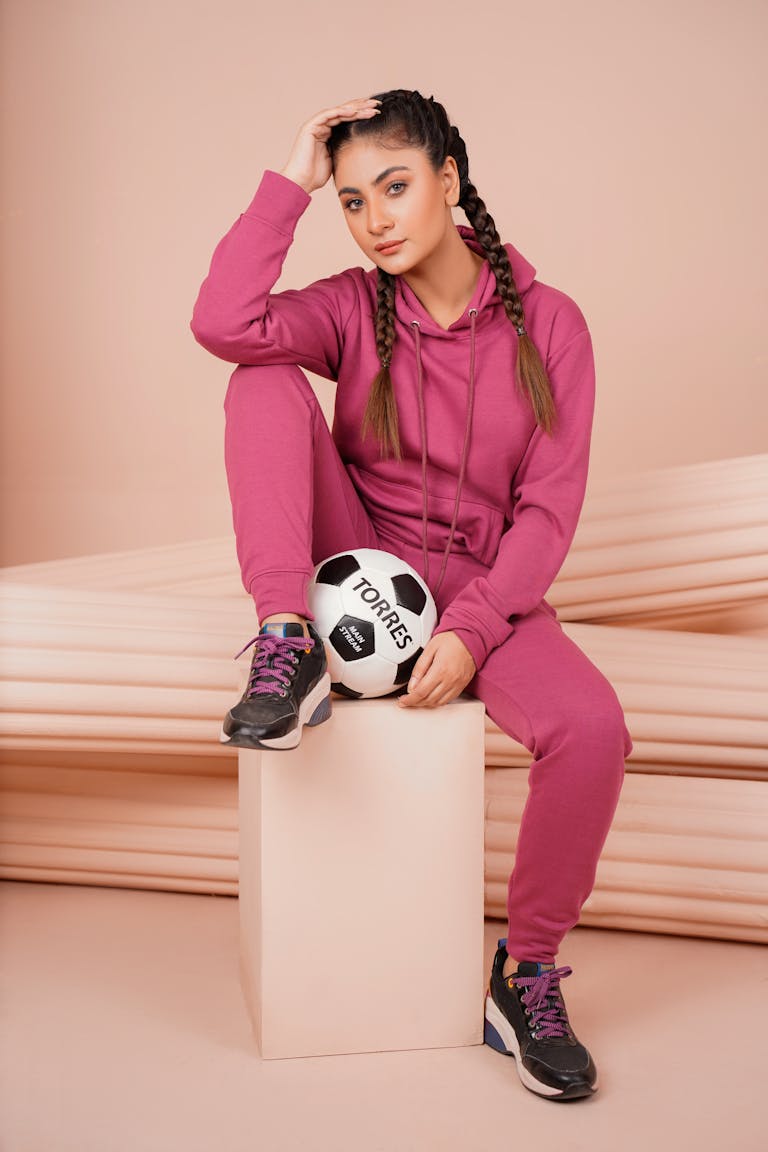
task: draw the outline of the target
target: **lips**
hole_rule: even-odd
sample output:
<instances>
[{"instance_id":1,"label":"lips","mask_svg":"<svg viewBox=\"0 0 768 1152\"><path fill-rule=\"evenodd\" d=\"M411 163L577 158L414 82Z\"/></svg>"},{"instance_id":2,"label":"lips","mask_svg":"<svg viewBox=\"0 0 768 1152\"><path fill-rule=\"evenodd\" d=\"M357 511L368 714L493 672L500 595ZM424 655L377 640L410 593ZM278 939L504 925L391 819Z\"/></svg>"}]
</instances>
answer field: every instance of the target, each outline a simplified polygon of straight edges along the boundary
<instances>
[{"instance_id":1,"label":"lips","mask_svg":"<svg viewBox=\"0 0 768 1152\"><path fill-rule=\"evenodd\" d=\"M377 251L383 254L387 254L390 252L394 252L404 241L397 241L389 244L376 246Z\"/></svg>"}]
</instances>

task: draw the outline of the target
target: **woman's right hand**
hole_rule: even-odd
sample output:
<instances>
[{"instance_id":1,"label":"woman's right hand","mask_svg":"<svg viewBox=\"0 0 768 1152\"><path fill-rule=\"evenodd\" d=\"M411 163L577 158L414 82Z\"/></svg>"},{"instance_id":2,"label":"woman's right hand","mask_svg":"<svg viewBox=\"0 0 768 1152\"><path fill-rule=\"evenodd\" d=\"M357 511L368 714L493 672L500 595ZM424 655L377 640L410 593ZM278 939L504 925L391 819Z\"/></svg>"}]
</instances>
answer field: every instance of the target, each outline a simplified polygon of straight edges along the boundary
<instances>
[{"instance_id":1,"label":"woman's right hand","mask_svg":"<svg viewBox=\"0 0 768 1152\"><path fill-rule=\"evenodd\" d=\"M281 173L299 184L309 193L323 186L329 178L332 170L330 154L326 144L333 126L344 120L367 119L379 113L379 101L372 97L355 98L336 107L319 112L303 123L297 135L289 158Z\"/></svg>"}]
</instances>

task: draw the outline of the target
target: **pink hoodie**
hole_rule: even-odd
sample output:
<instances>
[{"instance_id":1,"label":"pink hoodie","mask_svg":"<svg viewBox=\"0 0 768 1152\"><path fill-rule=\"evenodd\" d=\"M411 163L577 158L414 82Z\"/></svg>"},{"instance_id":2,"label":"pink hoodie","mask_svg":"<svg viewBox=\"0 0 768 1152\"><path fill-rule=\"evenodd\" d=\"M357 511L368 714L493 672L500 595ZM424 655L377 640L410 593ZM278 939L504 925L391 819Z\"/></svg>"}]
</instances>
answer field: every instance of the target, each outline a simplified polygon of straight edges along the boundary
<instances>
[{"instance_id":1,"label":"pink hoodie","mask_svg":"<svg viewBox=\"0 0 768 1152\"><path fill-rule=\"evenodd\" d=\"M389 539L423 551L425 579L429 579L429 551L444 555L435 597L450 553L468 560L471 575L443 611L433 634L454 629L469 649L479 670L492 649L514 632L514 619L536 608L555 579L573 539L585 493L595 396L594 360L590 335L582 311L568 295L535 279L535 268L509 243L505 244L524 309L526 328L545 363L557 412L553 439L537 427L529 400L518 392L513 376L518 336L506 313L489 263L484 264L474 294L462 315L445 330L434 320L402 277L395 277L396 334L390 368L397 404L403 460L379 460L378 444L370 431L361 442L360 428L371 383L379 368L374 329L378 269L350 268L300 288L273 292L299 220L312 196L284 175L266 168L251 203L217 245L195 303L190 327L196 340L212 354L235 364L295 364L338 383L332 436L385 548ZM476 253L484 254L470 226L456 225L463 239Z\"/></svg>"}]
</instances>

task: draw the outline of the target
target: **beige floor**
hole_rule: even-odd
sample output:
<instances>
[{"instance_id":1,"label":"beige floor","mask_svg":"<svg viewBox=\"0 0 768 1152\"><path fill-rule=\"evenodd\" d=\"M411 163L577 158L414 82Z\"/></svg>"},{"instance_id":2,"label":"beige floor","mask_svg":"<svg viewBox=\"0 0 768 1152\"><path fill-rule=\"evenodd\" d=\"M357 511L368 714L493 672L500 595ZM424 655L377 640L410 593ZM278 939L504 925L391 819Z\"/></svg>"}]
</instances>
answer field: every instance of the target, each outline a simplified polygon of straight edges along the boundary
<instances>
[{"instance_id":1,"label":"beige floor","mask_svg":"<svg viewBox=\"0 0 768 1152\"><path fill-rule=\"evenodd\" d=\"M81 886L5 882L0 887L2 950L1 1131L3 1152L347 1152L507 1152L512 1149L605 1152L693 1150L756 1152L767 1147L765 1112L768 1017L768 950L758 945L575 927L564 942L557 961L574 969L562 985L574 1029L592 1051L602 1083L595 1097L556 1105L525 1090L512 1062L486 1046L288 1060L260 1061L241 997L237 961L238 909L236 899ZM505 925L499 921L485 922L488 961ZM372 941L371 996L379 978ZM307 980L312 978L311 952L307 957Z\"/></svg>"}]
</instances>

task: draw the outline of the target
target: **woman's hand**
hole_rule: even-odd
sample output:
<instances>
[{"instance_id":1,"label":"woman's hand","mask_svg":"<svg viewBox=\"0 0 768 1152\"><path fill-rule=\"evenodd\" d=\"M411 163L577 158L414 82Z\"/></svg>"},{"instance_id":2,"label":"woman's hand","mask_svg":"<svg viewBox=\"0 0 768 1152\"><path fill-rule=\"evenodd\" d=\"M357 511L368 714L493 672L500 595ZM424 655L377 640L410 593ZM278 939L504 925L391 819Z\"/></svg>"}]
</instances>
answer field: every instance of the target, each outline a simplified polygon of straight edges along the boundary
<instances>
[{"instance_id":1,"label":"woman's hand","mask_svg":"<svg viewBox=\"0 0 768 1152\"><path fill-rule=\"evenodd\" d=\"M397 703L404 707L438 707L458 697L477 671L473 657L455 631L446 631L432 637L414 666L408 693L397 698Z\"/></svg>"},{"instance_id":2,"label":"woman's hand","mask_svg":"<svg viewBox=\"0 0 768 1152\"><path fill-rule=\"evenodd\" d=\"M317 113L302 125L296 137L291 154L281 173L299 184L309 193L323 186L331 175L331 158L326 144L333 126L344 120L367 119L379 113L379 101L372 97L353 99L346 103Z\"/></svg>"}]
</instances>

